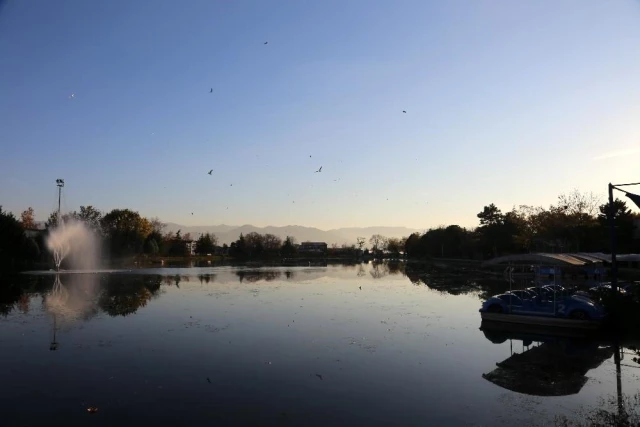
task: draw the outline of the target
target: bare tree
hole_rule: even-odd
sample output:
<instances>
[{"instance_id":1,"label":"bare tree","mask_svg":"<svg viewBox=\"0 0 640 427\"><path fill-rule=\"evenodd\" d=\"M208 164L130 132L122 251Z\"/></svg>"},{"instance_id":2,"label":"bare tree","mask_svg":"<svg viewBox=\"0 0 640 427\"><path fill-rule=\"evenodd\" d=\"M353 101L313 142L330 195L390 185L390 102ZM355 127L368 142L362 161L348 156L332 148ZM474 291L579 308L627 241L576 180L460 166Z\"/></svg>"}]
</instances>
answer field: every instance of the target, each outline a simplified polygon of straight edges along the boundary
<instances>
[{"instance_id":1,"label":"bare tree","mask_svg":"<svg viewBox=\"0 0 640 427\"><path fill-rule=\"evenodd\" d=\"M388 238L387 240L387 244L386 246L388 251L392 253L398 253L402 250L400 249L404 246L401 246L401 239L399 238Z\"/></svg>"},{"instance_id":2,"label":"bare tree","mask_svg":"<svg viewBox=\"0 0 640 427\"><path fill-rule=\"evenodd\" d=\"M251 253L259 251L264 248L264 236L256 232L250 232L244 236L245 244L247 250Z\"/></svg>"},{"instance_id":3,"label":"bare tree","mask_svg":"<svg viewBox=\"0 0 640 427\"><path fill-rule=\"evenodd\" d=\"M379 234L373 234L369 240L369 242L372 246L373 252L377 251L386 249L387 238Z\"/></svg>"},{"instance_id":4,"label":"bare tree","mask_svg":"<svg viewBox=\"0 0 640 427\"><path fill-rule=\"evenodd\" d=\"M282 245L282 241L279 237L268 233L263 236L262 237L262 243L265 250L276 251L280 249Z\"/></svg>"},{"instance_id":5,"label":"bare tree","mask_svg":"<svg viewBox=\"0 0 640 427\"><path fill-rule=\"evenodd\" d=\"M166 224L160 221L161 220L157 217L156 217L148 219L151 225L151 231L160 234L164 234L162 233L166 226Z\"/></svg>"},{"instance_id":6,"label":"bare tree","mask_svg":"<svg viewBox=\"0 0 640 427\"><path fill-rule=\"evenodd\" d=\"M364 245L366 241L367 240L363 237L357 237L357 243L358 249L362 250Z\"/></svg>"},{"instance_id":7,"label":"bare tree","mask_svg":"<svg viewBox=\"0 0 640 427\"><path fill-rule=\"evenodd\" d=\"M601 203L601 198L592 192L586 193L582 193L577 189L573 189L570 193L558 195L558 207L570 215L584 215L593 216L597 215L599 207Z\"/></svg>"}]
</instances>

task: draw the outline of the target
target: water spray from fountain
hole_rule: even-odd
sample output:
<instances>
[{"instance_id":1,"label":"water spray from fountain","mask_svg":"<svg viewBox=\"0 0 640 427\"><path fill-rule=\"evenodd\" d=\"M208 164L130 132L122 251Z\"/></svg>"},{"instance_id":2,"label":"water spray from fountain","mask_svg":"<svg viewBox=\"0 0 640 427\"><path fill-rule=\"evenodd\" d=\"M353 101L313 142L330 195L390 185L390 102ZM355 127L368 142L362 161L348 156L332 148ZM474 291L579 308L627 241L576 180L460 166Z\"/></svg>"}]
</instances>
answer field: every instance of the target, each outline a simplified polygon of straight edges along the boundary
<instances>
[{"instance_id":1,"label":"water spray from fountain","mask_svg":"<svg viewBox=\"0 0 640 427\"><path fill-rule=\"evenodd\" d=\"M55 227L49 234L47 240L47 246L53 255L56 271L60 271L63 260L67 259L68 264L74 269L91 270L98 268L99 252L99 247L97 236L85 226L84 222L73 219L65 221L61 214L61 194L64 183L64 179L57 179L56 184L58 187L58 202L57 223Z\"/></svg>"}]
</instances>

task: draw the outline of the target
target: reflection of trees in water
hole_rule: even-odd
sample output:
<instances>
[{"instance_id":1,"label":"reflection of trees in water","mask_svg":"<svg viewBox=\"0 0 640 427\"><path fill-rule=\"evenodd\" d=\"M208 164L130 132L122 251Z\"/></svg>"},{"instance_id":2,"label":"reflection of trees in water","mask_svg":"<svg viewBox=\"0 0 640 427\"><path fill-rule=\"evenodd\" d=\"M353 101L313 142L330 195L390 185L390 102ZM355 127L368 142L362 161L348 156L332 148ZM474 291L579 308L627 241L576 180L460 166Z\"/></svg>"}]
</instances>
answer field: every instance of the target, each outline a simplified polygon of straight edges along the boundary
<instances>
[{"instance_id":1,"label":"reflection of trees in water","mask_svg":"<svg viewBox=\"0 0 640 427\"><path fill-rule=\"evenodd\" d=\"M278 279L282 275L281 271L258 270L254 270L246 271L240 270L235 273L238 278L240 283L246 281L250 283L254 283L260 281L260 280L271 281Z\"/></svg>"},{"instance_id":2,"label":"reflection of trees in water","mask_svg":"<svg viewBox=\"0 0 640 427\"><path fill-rule=\"evenodd\" d=\"M161 280L165 285L170 286L175 286L179 287L179 285L180 279L178 275L176 280L176 276L162 276Z\"/></svg>"},{"instance_id":3,"label":"reflection of trees in water","mask_svg":"<svg viewBox=\"0 0 640 427\"><path fill-rule=\"evenodd\" d=\"M199 278L200 283L207 283L214 282L216 276L217 275L208 273L206 274L202 274L198 275L198 280Z\"/></svg>"},{"instance_id":4,"label":"reflection of trees in water","mask_svg":"<svg viewBox=\"0 0 640 427\"><path fill-rule=\"evenodd\" d=\"M401 274L405 275L405 265L403 262L395 261L384 261L382 262L373 262L370 267L369 274L375 279L379 279L388 275L394 275ZM358 277L364 275L364 268L363 264L359 264L357 272Z\"/></svg>"},{"instance_id":5,"label":"reflection of trees in water","mask_svg":"<svg viewBox=\"0 0 640 427\"><path fill-rule=\"evenodd\" d=\"M162 276L143 276L111 275L103 276L95 274L70 274L68 275L58 275L24 276L20 284L5 286L0 286L0 314L6 316L15 309L19 309L24 312L28 311L30 299L39 295L44 299L42 308L58 316L59 320L73 320L80 319L87 320L93 317L101 310L112 316L125 315L131 314L147 304L151 299L158 297L161 293ZM175 284L175 277L169 277L171 285Z\"/></svg>"},{"instance_id":6,"label":"reflection of trees in water","mask_svg":"<svg viewBox=\"0 0 640 427\"><path fill-rule=\"evenodd\" d=\"M98 301L99 306L103 311L111 316L124 316L135 313L140 308L146 306L149 301L154 298L159 296L161 292L162 276L123 276L110 276L108 281L103 285L102 292Z\"/></svg>"},{"instance_id":7,"label":"reflection of trees in water","mask_svg":"<svg viewBox=\"0 0 640 427\"><path fill-rule=\"evenodd\" d=\"M17 303L17 307L22 313L23 314L28 314L29 310L30 300L30 296L26 294L22 294L24 295L21 295Z\"/></svg>"},{"instance_id":8,"label":"reflection of trees in water","mask_svg":"<svg viewBox=\"0 0 640 427\"><path fill-rule=\"evenodd\" d=\"M177 275L167 276L162 276L159 280L168 286L175 286L180 289L180 283L184 281L185 282L190 282L190 276L186 275L182 275L175 274Z\"/></svg>"},{"instance_id":9,"label":"reflection of trees in water","mask_svg":"<svg viewBox=\"0 0 640 427\"><path fill-rule=\"evenodd\" d=\"M295 279L296 274L292 271L287 270L286 272L285 270L285 275L288 280L292 280Z\"/></svg>"},{"instance_id":10,"label":"reflection of trees in water","mask_svg":"<svg viewBox=\"0 0 640 427\"><path fill-rule=\"evenodd\" d=\"M44 296L51 286L51 276L22 275L19 282L13 281L9 283L5 282L0 282L0 315L4 316L8 316L14 309L18 308L24 312L29 310L30 298L40 295Z\"/></svg>"},{"instance_id":11,"label":"reflection of trees in water","mask_svg":"<svg viewBox=\"0 0 640 427\"><path fill-rule=\"evenodd\" d=\"M509 285L502 280L497 280L493 278L474 277L469 273L462 270L455 271L439 269L429 266L420 267L412 266L405 267L405 274L414 285L425 285L440 292L455 295L459 295L473 293L478 293L479 299L485 299L496 294L504 292Z\"/></svg>"},{"instance_id":12,"label":"reflection of trees in water","mask_svg":"<svg viewBox=\"0 0 640 427\"><path fill-rule=\"evenodd\" d=\"M357 267L357 276L360 277L364 276L366 274L365 271L364 264L360 263Z\"/></svg>"},{"instance_id":13,"label":"reflection of trees in water","mask_svg":"<svg viewBox=\"0 0 640 427\"><path fill-rule=\"evenodd\" d=\"M405 263L397 261L389 261L388 260L387 265L389 269L389 274L395 275L398 274L405 274Z\"/></svg>"},{"instance_id":14,"label":"reflection of trees in water","mask_svg":"<svg viewBox=\"0 0 640 427\"><path fill-rule=\"evenodd\" d=\"M0 315L8 316L15 307L17 303L24 295L28 295L22 291L21 287L14 285L8 285L4 287L0 285Z\"/></svg>"},{"instance_id":15,"label":"reflection of trees in water","mask_svg":"<svg viewBox=\"0 0 640 427\"><path fill-rule=\"evenodd\" d=\"M388 264L386 263L373 263L371 267L369 272L373 279L379 279L388 275L390 270Z\"/></svg>"}]
</instances>

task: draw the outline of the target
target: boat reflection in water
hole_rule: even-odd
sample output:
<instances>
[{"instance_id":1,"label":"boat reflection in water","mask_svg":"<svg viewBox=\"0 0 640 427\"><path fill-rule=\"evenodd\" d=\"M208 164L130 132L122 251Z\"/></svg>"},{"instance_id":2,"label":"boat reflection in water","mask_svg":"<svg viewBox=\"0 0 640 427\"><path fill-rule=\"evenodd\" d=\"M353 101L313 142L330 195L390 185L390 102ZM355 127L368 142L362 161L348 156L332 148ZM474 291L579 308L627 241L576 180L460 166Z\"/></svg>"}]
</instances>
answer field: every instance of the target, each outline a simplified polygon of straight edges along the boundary
<instances>
[{"instance_id":1,"label":"boat reflection in water","mask_svg":"<svg viewBox=\"0 0 640 427\"><path fill-rule=\"evenodd\" d=\"M584 336L557 336L541 330L504 328L503 325L482 321L481 329L488 340L497 344L501 344L509 340L511 344L511 356L496 364L496 368L488 373L482 374L483 378L507 390L534 396L563 396L579 393L587 381L586 372L596 368L615 354L615 346Z\"/></svg>"}]
</instances>

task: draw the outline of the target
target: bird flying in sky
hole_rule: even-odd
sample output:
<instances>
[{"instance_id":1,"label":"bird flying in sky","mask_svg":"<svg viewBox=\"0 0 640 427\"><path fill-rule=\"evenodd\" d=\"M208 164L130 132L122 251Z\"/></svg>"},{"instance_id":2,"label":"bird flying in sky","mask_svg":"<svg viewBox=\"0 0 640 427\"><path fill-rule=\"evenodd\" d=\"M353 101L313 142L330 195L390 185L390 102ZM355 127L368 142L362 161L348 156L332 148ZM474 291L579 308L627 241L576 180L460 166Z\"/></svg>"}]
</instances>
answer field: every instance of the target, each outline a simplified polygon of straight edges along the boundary
<instances>
[{"instance_id":1,"label":"bird flying in sky","mask_svg":"<svg viewBox=\"0 0 640 427\"><path fill-rule=\"evenodd\" d=\"M406 114L406 110L402 110L404 111L402 112Z\"/></svg>"},{"instance_id":2,"label":"bird flying in sky","mask_svg":"<svg viewBox=\"0 0 640 427\"><path fill-rule=\"evenodd\" d=\"M268 41L266 41L265 40L264 45L267 45L268 43Z\"/></svg>"},{"instance_id":3,"label":"bird flying in sky","mask_svg":"<svg viewBox=\"0 0 640 427\"><path fill-rule=\"evenodd\" d=\"M322 166L316 171L314 172L317 173L318 173L322 171Z\"/></svg>"},{"instance_id":4,"label":"bird flying in sky","mask_svg":"<svg viewBox=\"0 0 640 427\"><path fill-rule=\"evenodd\" d=\"M212 87L210 90L210 93L214 92L213 91Z\"/></svg>"},{"instance_id":5,"label":"bird flying in sky","mask_svg":"<svg viewBox=\"0 0 640 427\"><path fill-rule=\"evenodd\" d=\"M207 173L210 175L212 175L213 170L211 170Z\"/></svg>"}]
</instances>

